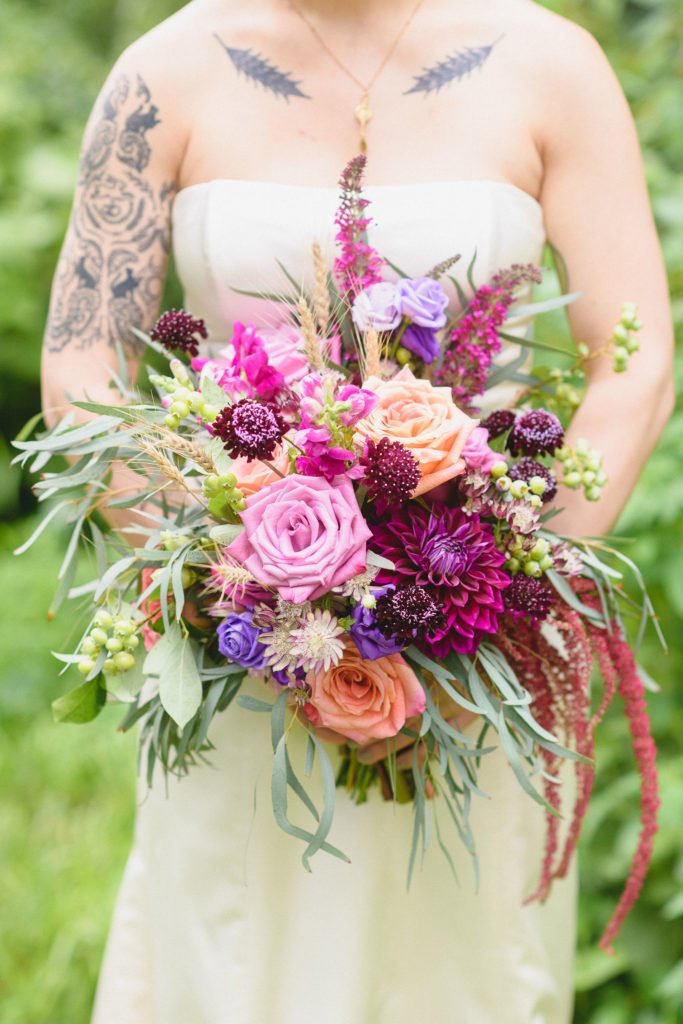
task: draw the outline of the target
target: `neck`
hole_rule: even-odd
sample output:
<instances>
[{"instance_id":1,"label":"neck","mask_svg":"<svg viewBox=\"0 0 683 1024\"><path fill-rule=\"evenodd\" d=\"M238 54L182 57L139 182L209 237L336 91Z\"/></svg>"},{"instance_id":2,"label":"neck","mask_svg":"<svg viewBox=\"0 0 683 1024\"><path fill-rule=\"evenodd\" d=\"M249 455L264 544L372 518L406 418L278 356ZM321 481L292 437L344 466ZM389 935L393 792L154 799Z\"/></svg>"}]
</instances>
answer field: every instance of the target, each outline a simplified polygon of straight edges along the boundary
<instances>
[{"instance_id":1,"label":"neck","mask_svg":"<svg viewBox=\"0 0 683 1024\"><path fill-rule=\"evenodd\" d=\"M399 21L415 6L415 0L402 0L398 3L394 0L294 0L295 5L307 15L331 21L366 21L371 18L387 15Z\"/></svg>"}]
</instances>

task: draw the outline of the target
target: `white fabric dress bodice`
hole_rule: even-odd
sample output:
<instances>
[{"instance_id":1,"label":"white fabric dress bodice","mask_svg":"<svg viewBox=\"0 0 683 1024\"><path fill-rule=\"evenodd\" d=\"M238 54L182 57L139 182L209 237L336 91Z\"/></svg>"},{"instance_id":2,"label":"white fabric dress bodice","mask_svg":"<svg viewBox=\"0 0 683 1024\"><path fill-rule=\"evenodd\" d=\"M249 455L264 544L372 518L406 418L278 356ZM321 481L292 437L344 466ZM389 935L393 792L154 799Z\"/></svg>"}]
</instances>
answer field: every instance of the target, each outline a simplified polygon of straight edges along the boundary
<instances>
[{"instance_id":1,"label":"white fabric dress bodice","mask_svg":"<svg viewBox=\"0 0 683 1024\"><path fill-rule=\"evenodd\" d=\"M407 892L406 873L412 827L411 807L384 802L377 790L358 808L339 790L331 840L351 857L350 865L321 853L314 858L310 875L302 868L300 844L276 827L270 803L271 746L265 717L233 704L213 721L211 767L197 766L183 780L157 778L150 793L141 781L134 845L126 867L100 976L92 1024L416 1024L569 1024L576 898L574 874L557 886L545 906L522 904L537 882L544 841L543 812L522 790L500 750L483 758L480 785L488 797L476 801L472 817L481 870L480 891L475 891L472 867L444 813L440 814L441 831L452 852L459 880L456 884L435 837ZM298 282L310 283L312 240L332 256L337 190L219 179L180 191L174 206L174 250L188 310L206 320L212 347L227 343L232 320L273 325L273 307L233 289L292 292L276 258ZM370 187L371 240L383 255L413 277L458 252L463 256L455 271L465 286L465 269L476 249L475 279L478 284L512 263L538 262L545 239L539 203L516 187L492 180ZM251 680L247 689L264 697L263 684Z\"/></svg>"}]
</instances>

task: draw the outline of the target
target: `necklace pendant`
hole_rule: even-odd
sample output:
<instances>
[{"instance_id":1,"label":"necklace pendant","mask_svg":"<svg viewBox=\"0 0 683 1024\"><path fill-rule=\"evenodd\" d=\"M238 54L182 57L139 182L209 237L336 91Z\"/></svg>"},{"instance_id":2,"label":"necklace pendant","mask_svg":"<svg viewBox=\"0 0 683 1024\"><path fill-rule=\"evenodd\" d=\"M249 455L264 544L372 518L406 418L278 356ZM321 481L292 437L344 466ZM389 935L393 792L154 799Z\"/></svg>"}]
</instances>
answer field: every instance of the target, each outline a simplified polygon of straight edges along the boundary
<instances>
[{"instance_id":1,"label":"necklace pendant","mask_svg":"<svg viewBox=\"0 0 683 1024\"><path fill-rule=\"evenodd\" d=\"M373 113L370 107L368 91L363 93L361 101L356 107L354 113L355 118L358 122L360 139L359 140L361 153L367 153L366 129L368 124L373 117Z\"/></svg>"}]
</instances>

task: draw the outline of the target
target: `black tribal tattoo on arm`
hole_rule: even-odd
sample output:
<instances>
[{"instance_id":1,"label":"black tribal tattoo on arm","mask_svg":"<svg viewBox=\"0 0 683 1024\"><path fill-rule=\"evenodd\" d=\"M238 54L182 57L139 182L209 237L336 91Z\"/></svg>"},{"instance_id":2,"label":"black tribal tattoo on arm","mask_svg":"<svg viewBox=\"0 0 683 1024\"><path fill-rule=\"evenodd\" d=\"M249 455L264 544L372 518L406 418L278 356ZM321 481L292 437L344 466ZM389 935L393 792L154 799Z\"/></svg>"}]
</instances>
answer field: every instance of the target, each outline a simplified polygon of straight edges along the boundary
<instances>
[{"instance_id":1,"label":"black tribal tattoo on arm","mask_svg":"<svg viewBox=\"0 0 683 1024\"><path fill-rule=\"evenodd\" d=\"M130 327L144 328L150 326L158 310L169 252L170 206L176 187L172 182L156 188L145 175L152 156L149 136L160 122L157 108L152 102L149 89L139 76L132 86L129 78L122 75L104 97L82 153L77 194L67 235L56 272L45 342L49 351L60 351L70 346L83 349L119 340L133 352L137 346Z\"/></svg>"}]
</instances>

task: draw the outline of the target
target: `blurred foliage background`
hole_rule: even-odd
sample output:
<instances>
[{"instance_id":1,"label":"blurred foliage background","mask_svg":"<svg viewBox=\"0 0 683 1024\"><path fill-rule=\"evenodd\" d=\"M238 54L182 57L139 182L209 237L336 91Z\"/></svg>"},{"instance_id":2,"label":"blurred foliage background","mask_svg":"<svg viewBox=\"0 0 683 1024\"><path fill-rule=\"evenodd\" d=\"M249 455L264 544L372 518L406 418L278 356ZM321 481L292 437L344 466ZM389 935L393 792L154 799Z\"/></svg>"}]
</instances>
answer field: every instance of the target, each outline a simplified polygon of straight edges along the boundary
<instances>
[{"instance_id":1,"label":"blurred foliage background","mask_svg":"<svg viewBox=\"0 0 683 1024\"><path fill-rule=\"evenodd\" d=\"M29 488L9 466L9 441L39 405L39 352L51 277L66 223L82 129L93 100L114 58L127 43L180 6L170 0L71 0L68 9L54 0L1 0L3 45L0 51L0 523L0 775L5 795L0 806L0 1018L3 1024L87 1024L102 949L131 836L134 808L134 737L114 732L119 712L107 711L88 729L53 725L48 702L66 688L48 651L62 648L74 626L67 613L48 623L45 612L60 558L60 539L45 538L18 564L10 551L28 536L35 511ZM625 728L615 707L601 735L597 792L581 847L582 881L576 1024L672 1024L683 1021L683 822L683 706L677 690L683 671L680 623L683 612L683 408L680 404L616 532L630 539L623 549L642 565L672 649L665 658L650 635L641 660L663 689L651 705L661 760L664 799L654 864L641 901L623 933L615 959L596 951L596 939L615 902L638 834L637 789ZM545 0L546 5L590 29L604 47L631 102L642 142L649 186L669 272L677 328L683 325L683 8L678 0Z\"/></svg>"}]
</instances>

